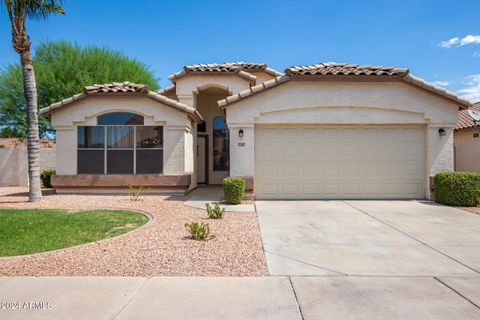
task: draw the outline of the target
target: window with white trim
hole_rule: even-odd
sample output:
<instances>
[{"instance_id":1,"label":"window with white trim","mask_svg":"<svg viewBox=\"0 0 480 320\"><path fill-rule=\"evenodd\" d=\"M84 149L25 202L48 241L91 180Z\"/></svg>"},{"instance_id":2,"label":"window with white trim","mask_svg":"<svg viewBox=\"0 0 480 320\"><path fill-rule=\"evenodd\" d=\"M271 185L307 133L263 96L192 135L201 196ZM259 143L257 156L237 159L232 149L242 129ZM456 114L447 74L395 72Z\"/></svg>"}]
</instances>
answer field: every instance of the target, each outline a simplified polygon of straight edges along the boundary
<instances>
[{"instance_id":1,"label":"window with white trim","mask_svg":"<svg viewBox=\"0 0 480 320\"><path fill-rule=\"evenodd\" d=\"M114 112L97 117L97 126L79 126L77 130L77 156L77 174L136 174L163 173L163 126L143 126L144 120L143 116L125 112Z\"/></svg>"}]
</instances>

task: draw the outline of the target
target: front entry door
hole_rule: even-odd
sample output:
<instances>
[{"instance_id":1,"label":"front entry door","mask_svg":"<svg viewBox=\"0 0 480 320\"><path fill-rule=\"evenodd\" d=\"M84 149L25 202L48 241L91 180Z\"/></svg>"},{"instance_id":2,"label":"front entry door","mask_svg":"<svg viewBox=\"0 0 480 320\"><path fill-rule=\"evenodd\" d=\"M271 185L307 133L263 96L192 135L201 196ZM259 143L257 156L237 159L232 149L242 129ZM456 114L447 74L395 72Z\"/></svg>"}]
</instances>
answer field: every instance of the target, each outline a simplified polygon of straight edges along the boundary
<instances>
[{"instance_id":1,"label":"front entry door","mask_svg":"<svg viewBox=\"0 0 480 320\"><path fill-rule=\"evenodd\" d=\"M207 183L206 176L207 176L206 167L207 162L206 155L207 157L206 146L207 136L198 136L197 139L197 183L200 184L205 184Z\"/></svg>"}]
</instances>

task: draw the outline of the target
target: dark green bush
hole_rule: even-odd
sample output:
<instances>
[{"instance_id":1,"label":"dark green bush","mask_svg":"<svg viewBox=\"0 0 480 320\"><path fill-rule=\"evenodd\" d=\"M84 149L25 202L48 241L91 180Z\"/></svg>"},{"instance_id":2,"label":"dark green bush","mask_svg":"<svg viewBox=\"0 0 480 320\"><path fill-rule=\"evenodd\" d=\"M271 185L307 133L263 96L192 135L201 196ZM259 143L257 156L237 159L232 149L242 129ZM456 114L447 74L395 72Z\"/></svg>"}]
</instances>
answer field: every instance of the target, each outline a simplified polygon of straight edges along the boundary
<instances>
[{"instance_id":1,"label":"dark green bush","mask_svg":"<svg viewBox=\"0 0 480 320\"><path fill-rule=\"evenodd\" d=\"M224 194L225 200L227 204L238 204L243 200L245 193L245 180L242 178L225 178L223 181Z\"/></svg>"},{"instance_id":2,"label":"dark green bush","mask_svg":"<svg viewBox=\"0 0 480 320\"><path fill-rule=\"evenodd\" d=\"M51 182L51 177L57 174L55 169L45 169L40 175L41 180L44 187L49 188L51 188L52 187Z\"/></svg>"},{"instance_id":3,"label":"dark green bush","mask_svg":"<svg viewBox=\"0 0 480 320\"><path fill-rule=\"evenodd\" d=\"M435 199L438 203L457 206L478 206L480 203L480 173L464 172L443 172L437 174L434 179Z\"/></svg>"}]
</instances>

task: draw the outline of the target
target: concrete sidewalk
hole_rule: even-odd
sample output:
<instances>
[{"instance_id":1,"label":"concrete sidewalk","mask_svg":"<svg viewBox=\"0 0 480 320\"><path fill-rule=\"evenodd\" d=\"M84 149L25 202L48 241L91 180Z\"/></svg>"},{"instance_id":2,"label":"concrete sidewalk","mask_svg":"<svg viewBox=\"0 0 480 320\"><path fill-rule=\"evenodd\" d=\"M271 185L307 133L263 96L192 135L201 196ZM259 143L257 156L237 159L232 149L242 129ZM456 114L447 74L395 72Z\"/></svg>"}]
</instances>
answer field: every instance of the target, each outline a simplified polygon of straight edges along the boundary
<instances>
[{"instance_id":1,"label":"concrete sidewalk","mask_svg":"<svg viewBox=\"0 0 480 320\"><path fill-rule=\"evenodd\" d=\"M71 320L84 319L233 319L297 320L328 319L480 319L480 277L446 278L418 277L260 277L252 278L156 277L152 278L110 277L0 277L0 319L67 319Z\"/></svg>"}]
</instances>

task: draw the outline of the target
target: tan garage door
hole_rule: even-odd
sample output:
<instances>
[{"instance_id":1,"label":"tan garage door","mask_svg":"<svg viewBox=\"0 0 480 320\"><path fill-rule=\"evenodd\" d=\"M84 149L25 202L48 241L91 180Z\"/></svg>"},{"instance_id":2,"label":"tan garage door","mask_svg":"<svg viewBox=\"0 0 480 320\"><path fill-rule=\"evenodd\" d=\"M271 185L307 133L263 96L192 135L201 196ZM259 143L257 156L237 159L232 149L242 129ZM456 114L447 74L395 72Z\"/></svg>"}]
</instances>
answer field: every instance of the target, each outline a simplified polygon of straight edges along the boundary
<instances>
[{"instance_id":1,"label":"tan garage door","mask_svg":"<svg viewBox=\"0 0 480 320\"><path fill-rule=\"evenodd\" d=\"M258 199L425 199L425 140L423 127L363 126L351 126L333 127L329 126L281 127L257 126L255 130L255 194Z\"/></svg>"}]
</instances>

